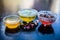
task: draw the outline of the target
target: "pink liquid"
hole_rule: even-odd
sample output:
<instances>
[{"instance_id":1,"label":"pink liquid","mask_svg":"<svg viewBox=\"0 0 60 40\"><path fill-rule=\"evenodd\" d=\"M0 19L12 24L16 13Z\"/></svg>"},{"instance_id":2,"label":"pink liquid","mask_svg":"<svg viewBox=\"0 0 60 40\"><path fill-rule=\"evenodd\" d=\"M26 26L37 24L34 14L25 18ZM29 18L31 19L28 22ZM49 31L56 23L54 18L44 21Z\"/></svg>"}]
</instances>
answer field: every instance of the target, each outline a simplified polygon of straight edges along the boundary
<instances>
[{"instance_id":1,"label":"pink liquid","mask_svg":"<svg viewBox=\"0 0 60 40\"><path fill-rule=\"evenodd\" d=\"M42 22L42 24L48 25L52 24L52 23L48 21L48 22L40 19L40 22Z\"/></svg>"}]
</instances>

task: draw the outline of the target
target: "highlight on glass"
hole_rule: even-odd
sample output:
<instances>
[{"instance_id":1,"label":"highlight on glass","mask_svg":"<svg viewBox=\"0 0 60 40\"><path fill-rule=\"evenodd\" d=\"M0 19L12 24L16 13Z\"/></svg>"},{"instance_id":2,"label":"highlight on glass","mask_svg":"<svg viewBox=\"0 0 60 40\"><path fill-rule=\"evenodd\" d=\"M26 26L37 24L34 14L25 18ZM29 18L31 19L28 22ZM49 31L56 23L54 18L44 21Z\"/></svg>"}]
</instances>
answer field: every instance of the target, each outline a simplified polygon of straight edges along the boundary
<instances>
[{"instance_id":1,"label":"highlight on glass","mask_svg":"<svg viewBox=\"0 0 60 40\"><path fill-rule=\"evenodd\" d=\"M23 9L19 11L18 10L18 14L19 16L22 21L22 27L21 25L22 29L26 30L30 30L34 29L35 25L36 26L34 22L33 22L36 18L38 11L34 9ZM36 22L36 24L37 24L37 23Z\"/></svg>"},{"instance_id":2,"label":"highlight on glass","mask_svg":"<svg viewBox=\"0 0 60 40\"><path fill-rule=\"evenodd\" d=\"M38 15L39 20L44 26L49 25L50 25L55 22L56 18L56 14L52 13L54 12L48 11L40 11Z\"/></svg>"},{"instance_id":3,"label":"highlight on glass","mask_svg":"<svg viewBox=\"0 0 60 40\"><path fill-rule=\"evenodd\" d=\"M6 25L6 29L9 33L9 31L12 32L13 30L13 33L15 29L15 31L19 29L20 24L20 20L18 16L16 15L10 15L5 17L4 16L3 20L5 27Z\"/></svg>"},{"instance_id":4,"label":"highlight on glass","mask_svg":"<svg viewBox=\"0 0 60 40\"><path fill-rule=\"evenodd\" d=\"M39 21L40 22L42 23L38 29L39 32L43 34L53 34L54 32L54 28L53 30L52 23L54 23L56 20L56 14L52 13L54 12L48 11L40 11L38 15Z\"/></svg>"},{"instance_id":5,"label":"highlight on glass","mask_svg":"<svg viewBox=\"0 0 60 40\"><path fill-rule=\"evenodd\" d=\"M18 13L18 14L20 17L20 19L28 23L32 21L36 18L37 12L35 9L22 9L24 10L20 10Z\"/></svg>"}]
</instances>

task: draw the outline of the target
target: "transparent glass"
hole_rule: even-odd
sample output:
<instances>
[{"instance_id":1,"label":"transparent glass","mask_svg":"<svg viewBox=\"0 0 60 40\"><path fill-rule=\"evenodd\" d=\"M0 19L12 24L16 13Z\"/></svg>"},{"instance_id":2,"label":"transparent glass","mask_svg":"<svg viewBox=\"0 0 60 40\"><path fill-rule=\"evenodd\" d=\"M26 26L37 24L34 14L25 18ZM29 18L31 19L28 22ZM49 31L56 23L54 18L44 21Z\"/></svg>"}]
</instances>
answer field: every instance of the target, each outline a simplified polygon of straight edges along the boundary
<instances>
[{"instance_id":1,"label":"transparent glass","mask_svg":"<svg viewBox=\"0 0 60 40\"><path fill-rule=\"evenodd\" d=\"M33 9L22 9L24 10L20 10L18 13L18 14L20 17L20 19L28 23L32 21L36 18L37 12L37 10Z\"/></svg>"},{"instance_id":2,"label":"transparent glass","mask_svg":"<svg viewBox=\"0 0 60 40\"><path fill-rule=\"evenodd\" d=\"M4 16L3 21L6 27L10 29L14 29L18 27L20 24L20 20L18 16L16 15L10 15L5 17Z\"/></svg>"},{"instance_id":3,"label":"transparent glass","mask_svg":"<svg viewBox=\"0 0 60 40\"><path fill-rule=\"evenodd\" d=\"M43 24L45 25L43 26L50 25L55 22L56 18L56 14L50 11L40 11L38 15L39 21Z\"/></svg>"}]
</instances>

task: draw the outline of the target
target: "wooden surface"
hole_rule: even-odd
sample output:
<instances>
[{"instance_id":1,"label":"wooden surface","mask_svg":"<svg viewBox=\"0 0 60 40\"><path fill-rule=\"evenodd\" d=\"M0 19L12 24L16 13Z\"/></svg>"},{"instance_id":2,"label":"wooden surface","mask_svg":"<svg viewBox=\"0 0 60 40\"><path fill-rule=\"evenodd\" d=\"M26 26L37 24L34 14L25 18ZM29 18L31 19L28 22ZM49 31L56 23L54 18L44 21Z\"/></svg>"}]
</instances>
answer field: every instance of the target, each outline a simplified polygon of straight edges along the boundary
<instances>
[{"instance_id":1,"label":"wooden surface","mask_svg":"<svg viewBox=\"0 0 60 40\"><path fill-rule=\"evenodd\" d=\"M38 28L40 24L41 26L41 24L40 22L35 31L29 32L25 32L21 31L15 34L7 35L6 36L4 29L5 31L5 25L4 27L3 23L1 23L2 25L0 27L0 40L60 40L60 17L58 13L56 21L54 21L56 22L52 24L52 27L54 31L54 34L41 34L41 32L38 32Z\"/></svg>"}]
</instances>

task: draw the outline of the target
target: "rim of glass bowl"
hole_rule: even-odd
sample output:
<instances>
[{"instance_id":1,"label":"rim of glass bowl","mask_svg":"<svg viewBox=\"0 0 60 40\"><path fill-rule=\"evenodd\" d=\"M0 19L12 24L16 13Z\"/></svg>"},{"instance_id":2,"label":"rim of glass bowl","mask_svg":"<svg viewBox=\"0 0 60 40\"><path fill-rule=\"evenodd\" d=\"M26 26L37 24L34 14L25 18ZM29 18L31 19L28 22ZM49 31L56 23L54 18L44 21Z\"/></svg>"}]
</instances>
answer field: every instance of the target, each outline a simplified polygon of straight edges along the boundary
<instances>
[{"instance_id":1,"label":"rim of glass bowl","mask_svg":"<svg viewBox=\"0 0 60 40\"><path fill-rule=\"evenodd\" d=\"M45 14L49 15L47 13L51 14L53 17L54 15L55 21L57 17L57 14L56 14L51 11L39 11L38 16L39 19L40 15L40 14ZM51 19L53 19L52 17ZM45 12L46 13L44 13L44 12Z\"/></svg>"},{"instance_id":2,"label":"rim of glass bowl","mask_svg":"<svg viewBox=\"0 0 60 40\"><path fill-rule=\"evenodd\" d=\"M6 18L8 18L12 16L14 16L18 18L19 19L18 22L20 22L21 21L18 15L7 15L9 16L5 16L3 19L3 22L5 22Z\"/></svg>"},{"instance_id":3,"label":"rim of glass bowl","mask_svg":"<svg viewBox=\"0 0 60 40\"><path fill-rule=\"evenodd\" d=\"M18 15L21 16L22 16L24 15L20 15L20 12L26 10L31 10L35 11L35 14L33 16L23 16L25 17L30 17L37 16L38 12L36 9L22 9L18 11Z\"/></svg>"}]
</instances>

